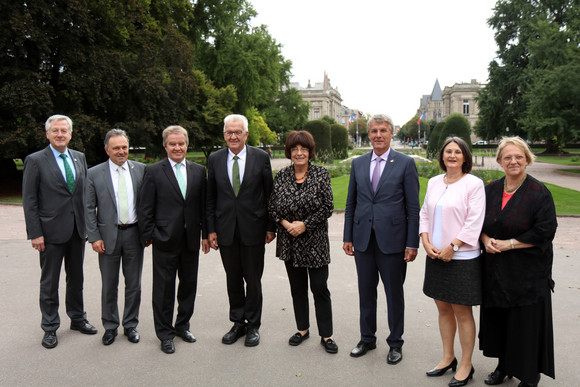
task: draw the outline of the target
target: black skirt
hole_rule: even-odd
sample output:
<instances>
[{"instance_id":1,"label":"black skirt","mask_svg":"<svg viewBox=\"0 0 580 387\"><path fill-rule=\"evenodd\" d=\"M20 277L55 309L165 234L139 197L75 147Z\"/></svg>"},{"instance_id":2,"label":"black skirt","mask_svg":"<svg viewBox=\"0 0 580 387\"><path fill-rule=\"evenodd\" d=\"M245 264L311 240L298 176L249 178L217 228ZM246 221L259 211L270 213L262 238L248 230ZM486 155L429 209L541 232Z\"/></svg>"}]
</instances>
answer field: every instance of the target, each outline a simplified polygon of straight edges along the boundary
<instances>
[{"instance_id":1,"label":"black skirt","mask_svg":"<svg viewBox=\"0 0 580 387\"><path fill-rule=\"evenodd\" d=\"M485 356L499 358L504 372L528 383L535 383L540 372L550 377L555 378L553 327L551 297L550 291L548 288L544 297L537 304L507 308L488 308L482 307L480 313L480 323L479 346Z\"/></svg>"},{"instance_id":2,"label":"black skirt","mask_svg":"<svg viewBox=\"0 0 580 387\"><path fill-rule=\"evenodd\" d=\"M423 290L424 294L437 300L454 304L463 305L480 305L482 302L482 274L481 257L465 260L452 260L449 262L445 262L439 259L433 259L427 256L426 258L425 275Z\"/></svg>"}]
</instances>

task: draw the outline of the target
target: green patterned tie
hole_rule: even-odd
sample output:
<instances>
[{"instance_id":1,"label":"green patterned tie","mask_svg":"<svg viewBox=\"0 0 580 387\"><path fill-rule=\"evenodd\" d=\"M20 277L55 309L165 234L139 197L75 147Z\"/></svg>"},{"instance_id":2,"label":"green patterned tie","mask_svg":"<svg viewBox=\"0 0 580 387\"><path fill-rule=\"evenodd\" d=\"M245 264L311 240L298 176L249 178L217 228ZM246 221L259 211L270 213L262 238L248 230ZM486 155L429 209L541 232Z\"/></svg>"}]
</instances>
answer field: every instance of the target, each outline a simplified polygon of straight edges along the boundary
<instances>
[{"instance_id":1,"label":"green patterned tie","mask_svg":"<svg viewBox=\"0 0 580 387\"><path fill-rule=\"evenodd\" d=\"M68 162L67 161L67 155L63 153L58 156L63 160L64 168L65 168L66 182L70 193L72 193L74 188L74 181L75 181L73 173L71 168Z\"/></svg>"},{"instance_id":2,"label":"green patterned tie","mask_svg":"<svg viewBox=\"0 0 580 387\"><path fill-rule=\"evenodd\" d=\"M237 197L240 187L240 181L239 168L238 161L239 157L236 155L233 157L234 161L232 172L232 180L233 190L236 197Z\"/></svg>"},{"instance_id":3,"label":"green patterned tie","mask_svg":"<svg viewBox=\"0 0 580 387\"><path fill-rule=\"evenodd\" d=\"M186 185L185 180L182 174L180 169L182 165L181 163L176 163L176 174L179 187L184 198L185 200L186 194Z\"/></svg>"},{"instance_id":4,"label":"green patterned tie","mask_svg":"<svg viewBox=\"0 0 580 387\"><path fill-rule=\"evenodd\" d=\"M123 168L120 166L118 166L117 170L119 174L118 179L118 185L117 190L119 210L119 222L122 224L126 224L129 220L129 215L128 196L126 183L123 172Z\"/></svg>"}]
</instances>

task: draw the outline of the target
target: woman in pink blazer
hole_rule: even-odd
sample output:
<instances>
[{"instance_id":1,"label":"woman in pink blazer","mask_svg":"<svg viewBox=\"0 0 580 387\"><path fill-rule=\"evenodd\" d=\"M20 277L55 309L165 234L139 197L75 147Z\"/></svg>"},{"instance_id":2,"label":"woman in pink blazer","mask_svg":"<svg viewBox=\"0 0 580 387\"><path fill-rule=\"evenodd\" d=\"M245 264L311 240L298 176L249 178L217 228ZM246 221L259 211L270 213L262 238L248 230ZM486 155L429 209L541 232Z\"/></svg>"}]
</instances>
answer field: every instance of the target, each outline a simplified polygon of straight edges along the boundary
<instances>
[{"instance_id":1,"label":"woman in pink blazer","mask_svg":"<svg viewBox=\"0 0 580 387\"><path fill-rule=\"evenodd\" d=\"M485 213L485 192L482 180L470 174L472 166L472 157L467 143L459 137L451 137L446 139L439 154L439 165L445 173L434 177L429 180L426 196L420 214L420 234L424 248L427 254L424 285L423 290L426 295L434 299L439 312L439 327L443 345L443 357L435 368L427 372L427 376L442 376L448 369L457 370L449 385L450 387L465 386L473 376L474 371L471 360L475 342L475 324L472 312L472 306L481 304L482 292L480 250L479 240ZM454 339L457 330L462 351L462 357L459 366L454 353Z\"/></svg>"}]
</instances>

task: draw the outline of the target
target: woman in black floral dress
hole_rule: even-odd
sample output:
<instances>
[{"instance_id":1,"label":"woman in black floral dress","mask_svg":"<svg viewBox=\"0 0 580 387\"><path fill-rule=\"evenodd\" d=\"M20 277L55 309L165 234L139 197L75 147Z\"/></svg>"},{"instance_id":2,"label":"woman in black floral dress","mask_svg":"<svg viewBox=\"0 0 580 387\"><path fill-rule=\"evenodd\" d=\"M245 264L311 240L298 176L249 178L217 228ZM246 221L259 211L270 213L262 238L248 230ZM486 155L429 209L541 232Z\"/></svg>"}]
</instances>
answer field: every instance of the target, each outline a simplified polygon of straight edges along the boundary
<instances>
[{"instance_id":1,"label":"woman in black floral dress","mask_svg":"<svg viewBox=\"0 0 580 387\"><path fill-rule=\"evenodd\" d=\"M292 160L293 164L281 170L276 174L273 191L269 203L270 217L276 222L278 230L276 255L285 262L289 280L298 332L289 339L289 345L297 346L309 337L309 318L308 279L314 297L317 323L322 345L328 353L337 353L338 348L332 337L333 331L331 297L327 284L330 259L328 231L328 219L333 213L333 199L330 178L328 172L324 167L310 164L315 154L315 144L312 135L306 131L293 131L288 136L285 149L285 156Z\"/></svg>"}]
</instances>

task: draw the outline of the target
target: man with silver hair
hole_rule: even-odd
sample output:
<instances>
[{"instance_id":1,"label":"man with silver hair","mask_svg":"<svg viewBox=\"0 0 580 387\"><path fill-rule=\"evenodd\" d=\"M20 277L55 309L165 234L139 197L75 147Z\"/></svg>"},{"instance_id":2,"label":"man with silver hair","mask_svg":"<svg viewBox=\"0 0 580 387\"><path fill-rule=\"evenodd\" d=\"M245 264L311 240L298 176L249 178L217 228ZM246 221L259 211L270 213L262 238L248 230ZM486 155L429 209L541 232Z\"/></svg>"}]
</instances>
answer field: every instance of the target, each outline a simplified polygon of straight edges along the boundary
<instances>
[{"instance_id":1,"label":"man with silver hair","mask_svg":"<svg viewBox=\"0 0 580 387\"><path fill-rule=\"evenodd\" d=\"M138 324L141 298L141 283L144 249L139 233L137 213L138 202L137 200L146 164L128 160L129 150L129 140L127 134L122 129L111 129L105 136L105 151L109 157L108 160L89 169L86 192L86 225L89 243L91 243L93 250L99 254L99 265L102 281L102 321L105 331L102 341L105 346L114 342L120 322L118 307L118 294L119 272L121 267L125 278L124 309L122 322L125 335L131 343L139 343L140 337L136 329Z\"/></svg>"},{"instance_id":2,"label":"man with silver hair","mask_svg":"<svg viewBox=\"0 0 580 387\"><path fill-rule=\"evenodd\" d=\"M356 159L352 163L345 213L343 248L346 254L355 258L358 278L361 340L351 352L352 357L363 356L369 350L376 349L376 333L377 287L380 275L383 283L387 299L389 334L386 340L390 348L387 358L387 363L396 364L402 360L402 352L404 324L404 299L403 286L406 274L406 265L415 259L419 243L419 188L418 175L414 159L389 147L394 133L394 127L391 117L380 114L372 117L369 122L368 136L374 150Z\"/></svg>"},{"instance_id":3,"label":"man with silver hair","mask_svg":"<svg viewBox=\"0 0 580 387\"><path fill-rule=\"evenodd\" d=\"M23 187L23 204L27 233L33 248L39 251L41 272L40 289L40 307L42 315L41 326L45 333L41 344L46 348L55 348L58 343L56 332L60 326L58 289L63 258L66 274L66 311L71 321L70 329L86 334L96 334L97 330L87 320L83 300L83 270L85 239L85 209L84 204L87 167L84 153L67 148L72 136L72 122L69 117L62 115L53 115L47 119L45 126L46 136L50 144L44 149L27 156L24 162Z\"/></svg>"},{"instance_id":4,"label":"man with silver hair","mask_svg":"<svg viewBox=\"0 0 580 387\"><path fill-rule=\"evenodd\" d=\"M264 267L265 243L270 243L275 237L275 224L269 219L267 207L273 185L273 180L270 160L267 153L254 147L246 146L248 135L248 120L242 115L233 114L225 117L223 133L227 146L209 156L208 166L207 222L209 243L212 249L219 249L226 274L229 303L229 319L235 325L222 337L222 343L229 345L235 343L242 336L246 335L245 346L252 347L258 345L260 340L259 329L261 325L262 301L261 279Z\"/></svg>"}]
</instances>

